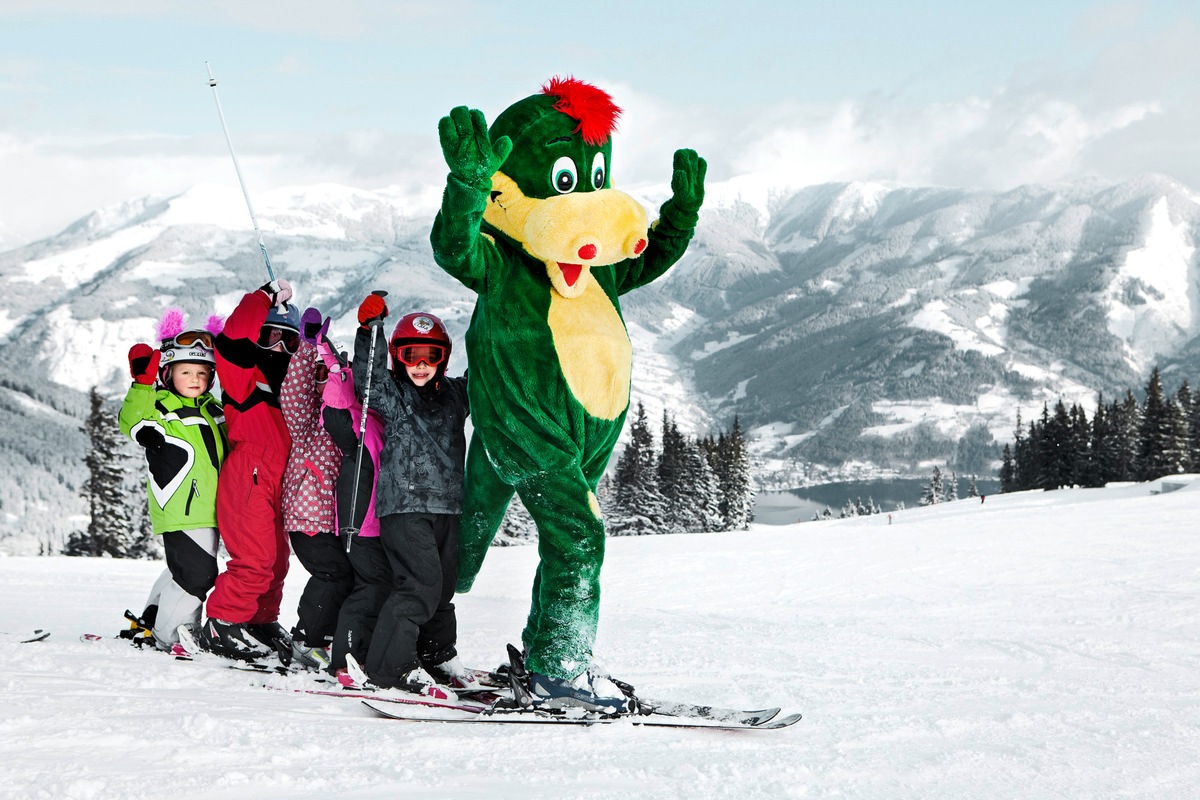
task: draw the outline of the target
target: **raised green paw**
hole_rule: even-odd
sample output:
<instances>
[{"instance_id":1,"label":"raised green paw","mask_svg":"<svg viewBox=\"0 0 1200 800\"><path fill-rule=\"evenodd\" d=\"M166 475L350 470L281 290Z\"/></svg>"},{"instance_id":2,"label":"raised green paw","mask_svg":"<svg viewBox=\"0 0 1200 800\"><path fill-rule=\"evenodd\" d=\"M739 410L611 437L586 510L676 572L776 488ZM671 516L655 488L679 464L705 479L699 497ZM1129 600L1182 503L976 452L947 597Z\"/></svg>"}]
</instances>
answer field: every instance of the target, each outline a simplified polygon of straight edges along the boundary
<instances>
[{"instance_id":1,"label":"raised green paw","mask_svg":"<svg viewBox=\"0 0 1200 800\"><path fill-rule=\"evenodd\" d=\"M512 145L509 137L501 137L494 144L490 141L487 124L482 111L461 106L454 109L439 121L439 137L444 156L452 175L464 183L485 190L490 189L490 179L504 162L511 151Z\"/></svg>"},{"instance_id":2,"label":"raised green paw","mask_svg":"<svg viewBox=\"0 0 1200 800\"><path fill-rule=\"evenodd\" d=\"M681 212L697 214L704 200L704 182L706 174L706 161L692 149L680 149L675 152L673 162L673 170L671 182L674 203Z\"/></svg>"}]
</instances>

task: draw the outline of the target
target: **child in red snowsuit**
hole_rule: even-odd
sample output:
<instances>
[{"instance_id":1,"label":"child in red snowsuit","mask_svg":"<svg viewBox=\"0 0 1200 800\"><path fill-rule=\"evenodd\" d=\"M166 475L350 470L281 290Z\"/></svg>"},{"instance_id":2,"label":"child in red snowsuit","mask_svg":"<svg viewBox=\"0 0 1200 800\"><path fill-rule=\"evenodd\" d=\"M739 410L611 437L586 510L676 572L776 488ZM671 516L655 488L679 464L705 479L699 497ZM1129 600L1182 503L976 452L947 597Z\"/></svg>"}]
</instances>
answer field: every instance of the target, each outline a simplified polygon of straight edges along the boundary
<instances>
[{"instance_id":1,"label":"child in red snowsuit","mask_svg":"<svg viewBox=\"0 0 1200 800\"><path fill-rule=\"evenodd\" d=\"M280 409L279 392L291 358L299 345L299 311L286 303L293 293L286 281L274 281L242 297L215 343L217 373L223 392L226 423L231 450L224 464L217 490L217 518L230 558L207 601L207 618L198 640L204 649L234 658L252 659L276 651L285 662L291 659L291 639L277 621L290 553L281 515L282 480L292 441Z\"/></svg>"}]
</instances>

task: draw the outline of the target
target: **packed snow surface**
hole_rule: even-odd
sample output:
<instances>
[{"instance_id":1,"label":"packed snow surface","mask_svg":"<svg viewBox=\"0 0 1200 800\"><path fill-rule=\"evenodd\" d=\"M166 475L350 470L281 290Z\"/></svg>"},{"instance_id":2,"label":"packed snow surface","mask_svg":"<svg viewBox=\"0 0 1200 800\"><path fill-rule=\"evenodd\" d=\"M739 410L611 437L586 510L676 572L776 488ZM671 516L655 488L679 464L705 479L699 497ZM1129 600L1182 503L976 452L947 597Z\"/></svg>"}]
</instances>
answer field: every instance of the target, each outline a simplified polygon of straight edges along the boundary
<instances>
[{"instance_id":1,"label":"packed snow surface","mask_svg":"<svg viewBox=\"0 0 1200 800\"><path fill-rule=\"evenodd\" d=\"M1190 797L1200 783L1200 488L1200 483L1159 495L1157 484L988 497L852 520L754 528L751 532L609 540L598 654L606 667L648 695L751 708L777 704L805 715L795 727L772 732L648 729L622 725L568 728L399 722L376 719L356 701L265 689L300 686L300 676L260 676L137 650L120 642L81 643L83 632L116 633L125 607L138 610L159 566L148 562L30 557L0 559L0 631L53 630L47 642L4 647L0 700L0 796L27 798L472 798L1009 798ZM523 623L537 550L530 547L493 550L472 593L458 599L461 653L471 665L494 666ZM283 621L290 626L304 573L293 564Z\"/></svg>"}]
</instances>

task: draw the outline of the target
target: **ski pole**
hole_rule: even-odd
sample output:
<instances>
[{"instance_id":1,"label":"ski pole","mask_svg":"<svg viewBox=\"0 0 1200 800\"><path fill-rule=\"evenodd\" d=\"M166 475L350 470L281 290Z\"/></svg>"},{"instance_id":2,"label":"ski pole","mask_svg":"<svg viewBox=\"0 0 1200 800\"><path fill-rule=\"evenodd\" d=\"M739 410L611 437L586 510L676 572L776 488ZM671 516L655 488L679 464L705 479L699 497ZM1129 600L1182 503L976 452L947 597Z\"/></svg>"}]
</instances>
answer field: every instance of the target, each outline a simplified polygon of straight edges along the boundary
<instances>
[{"instance_id":1,"label":"ski pole","mask_svg":"<svg viewBox=\"0 0 1200 800\"><path fill-rule=\"evenodd\" d=\"M371 386L378 329L382 327L382 320L376 320L370 324L370 344L368 354L366 378L364 383L362 409L360 420L353 489L351 500L349 524L341 528L338 534L344 537L345 552L349 554L352 544L353 536L359 532L359 528L355 523L361 466L364 448ZM384 298L388 292L376 289L373 293Z\"/></svg>"},{"instance_id":2,"label":"ski pole","mask_svg":"<svg viewBox=\"0 0 1200 800\"><path fill-rule=\"evenodd\" d=\"M239 164L225 120L217 91L217 82L214 77L210 64L206 61L205 63L209 78L209 85L212 90L221 124L233 162L238 180L241 187L257 238L257 241L267 269L270 281L274 282L276 278L272 267L268 253Z\"/></svg>"}]
</instances>

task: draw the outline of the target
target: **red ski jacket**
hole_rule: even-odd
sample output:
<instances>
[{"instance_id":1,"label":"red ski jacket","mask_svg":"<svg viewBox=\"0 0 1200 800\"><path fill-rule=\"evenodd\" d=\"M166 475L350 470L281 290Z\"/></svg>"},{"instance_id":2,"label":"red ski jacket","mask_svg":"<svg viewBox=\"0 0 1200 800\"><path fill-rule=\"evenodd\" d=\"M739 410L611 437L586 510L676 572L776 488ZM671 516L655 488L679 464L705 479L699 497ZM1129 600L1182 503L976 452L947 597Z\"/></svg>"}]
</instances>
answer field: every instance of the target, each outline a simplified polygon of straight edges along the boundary
<instances>
[{"instance_id":1,"label":"red ski jacket","mask_svg":"<svg viewBox=\"0 0 1200 800\"><path fill-rule=\"evenodd\" d=\"M282 453L281 461L286 459L292 441L280 409L279 393L291 356L260 348L256 342L270 309L270 298L260 290L244 295L215 341L217 375L222 389L228 438L234 446L240 443L255 444L265 449Z\"/></svg>"}]
</instances>

